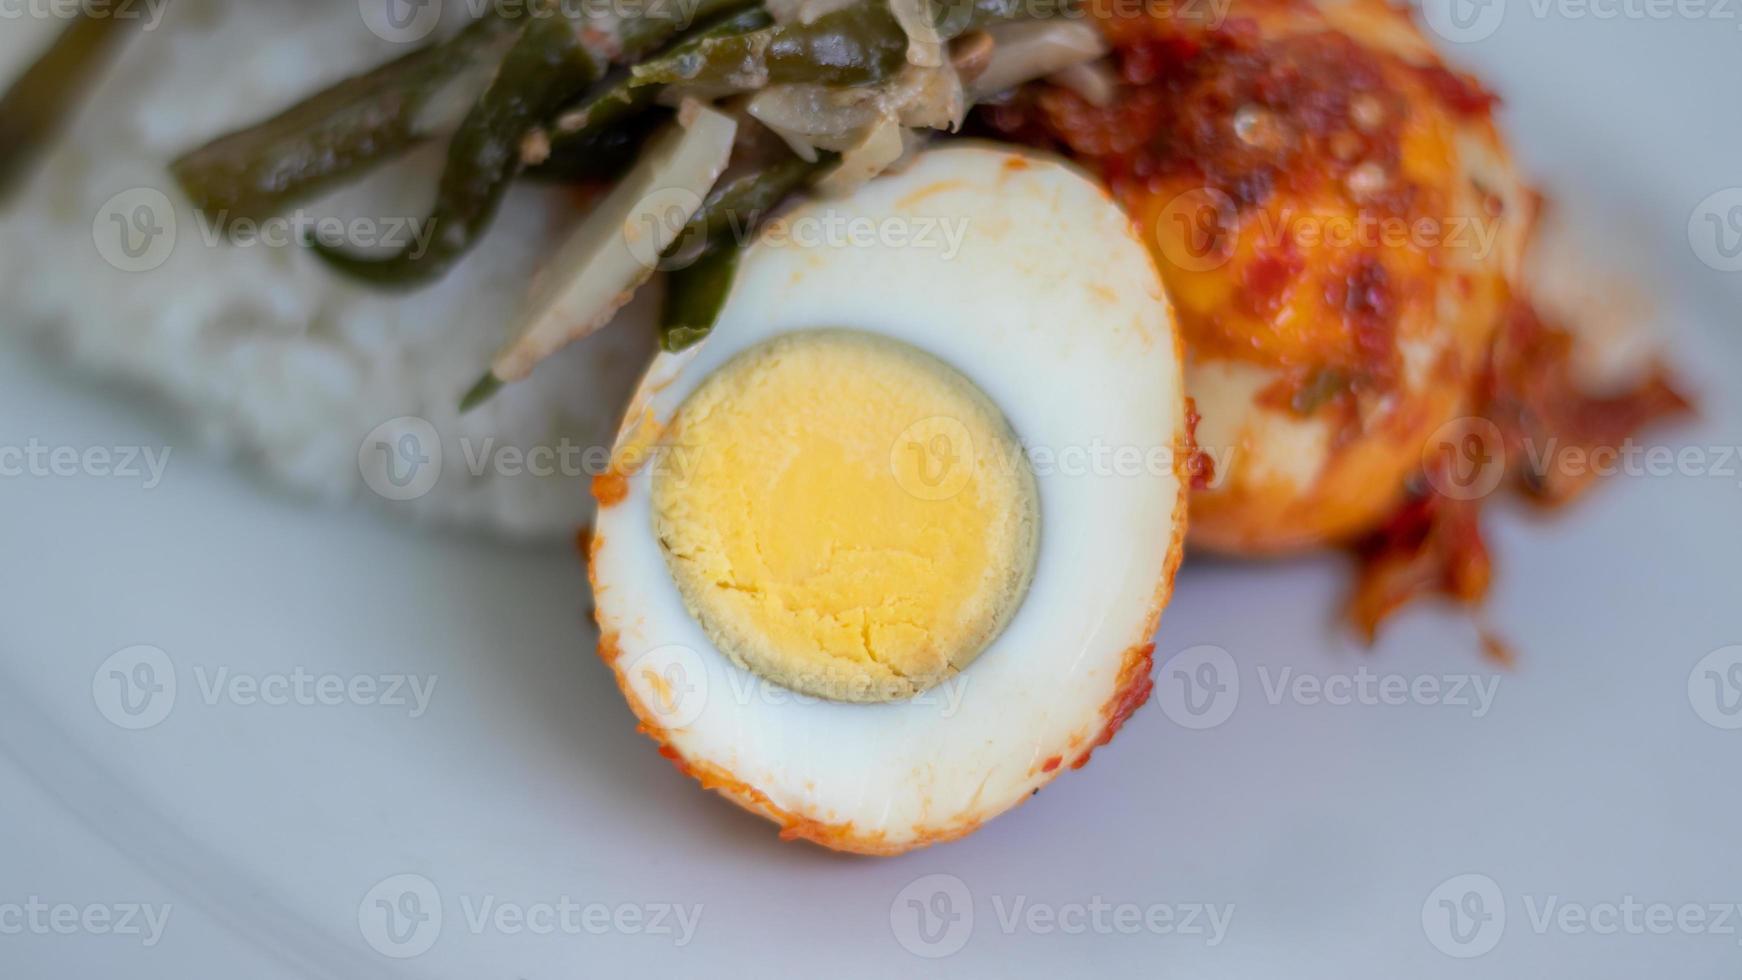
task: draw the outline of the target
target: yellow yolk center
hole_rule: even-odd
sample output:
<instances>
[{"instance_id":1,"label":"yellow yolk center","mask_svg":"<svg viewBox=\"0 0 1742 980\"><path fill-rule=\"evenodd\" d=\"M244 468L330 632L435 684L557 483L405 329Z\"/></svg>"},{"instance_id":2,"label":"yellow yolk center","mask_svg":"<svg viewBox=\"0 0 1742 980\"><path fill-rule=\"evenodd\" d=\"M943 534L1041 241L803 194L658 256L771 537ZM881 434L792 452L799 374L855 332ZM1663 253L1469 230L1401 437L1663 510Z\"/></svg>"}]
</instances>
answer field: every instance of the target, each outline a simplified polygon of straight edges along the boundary
<instances>
[{"instance_id":1,"label":"yellow yolk center","mask_svg":"<svg viewBox=\"0 0 1742 980\"><path fill-rule=\"evenodd\" d=\"M887 701L908 697L947 679L974 659L1009 622L1029 584L1038 543L1038 495L1031 472L1002 414L970 380L923 352L887 338L841 330L786 335L740 355L704 381L679 409L665 438L672 450L653 474L654 526L686 605L719 649L742 667L801 693L842 701Z\"/></svg>"}]
</instances>

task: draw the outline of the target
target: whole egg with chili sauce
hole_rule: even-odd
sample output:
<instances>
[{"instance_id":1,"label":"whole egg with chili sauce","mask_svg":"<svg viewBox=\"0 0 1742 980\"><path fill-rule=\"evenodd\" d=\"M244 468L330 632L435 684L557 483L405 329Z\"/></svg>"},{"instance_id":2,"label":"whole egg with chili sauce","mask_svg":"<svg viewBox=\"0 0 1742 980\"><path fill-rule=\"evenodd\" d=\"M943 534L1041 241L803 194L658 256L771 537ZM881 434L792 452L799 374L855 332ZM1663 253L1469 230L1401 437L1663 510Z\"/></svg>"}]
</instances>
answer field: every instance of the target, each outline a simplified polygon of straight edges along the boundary
<instances>
[{"instance_id":1,"label":"whole egg with chili sauce","mask_svg":"<svg viewBox=\"0 0 1742 980\"><path fill-rule=\"evenodd\" d=\"M1279 553L1343 541L1370 530L1399 506L1436 430L1470 410L1492 339L1507 307L1536 208L1535 196L1519 179L1490 116L1494 101L1473 79L1444 67L1407 12L1380 0L1239 0L1222 12L1167 5L1136 15L1102 16L1119 68L1119 86L1098 104L1069 89L1041 85L988 115L1009 136L1061 146L1101 175L1140 227L1156 254L1187 345L1187 387L1202 418L1196 437L1216 473L1193 497L1190 538L1199 546L1239 554Z\"/></svg>"}]
</instances>

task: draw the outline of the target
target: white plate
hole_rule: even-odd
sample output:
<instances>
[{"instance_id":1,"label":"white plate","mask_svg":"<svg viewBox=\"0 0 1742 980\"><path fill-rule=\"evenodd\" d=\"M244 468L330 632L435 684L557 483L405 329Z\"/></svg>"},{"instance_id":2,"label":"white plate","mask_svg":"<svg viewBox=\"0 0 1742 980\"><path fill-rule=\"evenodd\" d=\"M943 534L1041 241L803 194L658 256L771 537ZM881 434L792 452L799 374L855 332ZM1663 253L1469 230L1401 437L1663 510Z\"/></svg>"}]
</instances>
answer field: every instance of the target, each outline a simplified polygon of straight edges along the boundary
<instances>
[{"instance_id":1,"label":"white plate","mask_svg":"<svg viewBox=\"0 0 1742 980\"><path fill-rule=\"evenodd\" d=\"M1714 475L1615 478L1586 504L1550 523L1505 511L1493 520L1500 571L1490 618L1524 655L1515 672L1492 674L1463 616L1424 608L1401 618L1369 657L1333 623L1346 572L1335 558L1264 567L1189 564L1158 641L1164 655L1212 644L1232 658L1241 688L1223 724L1191 731L1177 706L1187 660L1160 669L1162 692L1089 767L963 842L894 860L855 860L776 840L772 828L697 790L643 740L591 648L578 563L567 550L523 551L285 501L188 447L186 437L125 396L98 396L26 357L0 360L0 446L177 446L158 488L123 479L0 479L0 972L8 976L509 977L770 972L876 977L930 971L1076 975L1086 967L1170 976L1734 976L1742 954L1742 911L1720 923L1708 906L1742 902L1740 731L1709 705L1703 658L1742 640L1742 463ZM1598 18L1595 12L1655 6L1506 4L1494 33L1453 50L1509 97L1505 120L1524 157L1599 234L1621 241L1660 291L1677 356L1701 394L1703 421L1649 437L1672 447L1742 445L1742 410L1732 392L1742 275L1711 269L1689 239L1703 201L1742 182L1740 25L1734 17ZM220 670L232 677L412 675L436 685L422 715L404 705L250 705L206 690ZM1489 709L1440 703L1334 705L1271 689L1286 671L1322 680L1365 672L1410 680L1459 677L1497 686ZM177 683L166 717L148 729L116 703L111 656L140 644L163 651ZM171 904L159 943L81 923L67 935L21 916L32 898L77 909ZM513 913L574 903L569 930L516 931ZM1162 916L1232 906L1219 943ZM1609 935L1606 906L1631 901L1680 913L1669 926L1641 909ZM388 920L378 898L424 918ZM687 934L671 908L700 912Z\"/></svg>"}]
</instances>

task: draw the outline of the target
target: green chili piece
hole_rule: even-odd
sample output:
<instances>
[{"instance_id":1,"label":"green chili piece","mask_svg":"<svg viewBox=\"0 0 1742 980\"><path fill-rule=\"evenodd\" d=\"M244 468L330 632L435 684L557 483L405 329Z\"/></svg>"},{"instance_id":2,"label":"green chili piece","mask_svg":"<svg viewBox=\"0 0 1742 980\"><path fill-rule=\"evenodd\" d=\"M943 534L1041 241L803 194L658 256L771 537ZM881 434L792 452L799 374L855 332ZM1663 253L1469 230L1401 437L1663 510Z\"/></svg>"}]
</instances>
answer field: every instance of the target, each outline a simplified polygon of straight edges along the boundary
<instances>
[{"instance_id":1,"label":"green chili piece","mask_svg":"<svg viewBox=\"0 0 1742 980\"><path fill-rule=\"evenodd\" d=\"M749 91L765 83L798 82L839 85L860 85L878 81L897 71L904 62L908 40L884 0L866 0L827 14L808 24L768 25L755 30L709 39L694 48L649 60L632 68L632 85L683 84L724 91Z\"/></svg>"},{"instance_id":2,"label":"green chili piece","mask_svg":"<svg viewBox=\"0 0 1742 980\"><path fill-rule=\"evenodd\" d=\"M99 77L104 63L125 36L124 30L139 18L95 17L86 12L64 28L48 48L0 98L0 196L14 189L35 161L74 114Z\"/></svg>"},{"instance_id":3,"label":"green chili piece","mask_svg":"<svg viewBox=\"0 0 1742 980\"><path fill-rule=\"evenodd\" d=\"M899 71L906 63L908 40L885 0L866 0L815 19L811 24L794 24L779 28L767 47L766 60L769 83L806 83L841 86L873 84Z\"/></svg>"},{"instance_id":4,"label":"green chili piece","mask_svg":"<svg viewBox=\"0 0 1742 980\"><path fill-rule=\"evenodd\" d=\"M485 372L468 390L461 398L458 411L464 415L493 397L507 384L490 372Z\"/></svg>"},{"instance_id":5,"label":"green chili piece","mask_svg":"<svg viewBox=\"0 0 1742 980\"><path fill-rule=\"evenodd\" d=\"M523 168L521 145L527 134L555 113L558 108L601 77L602 70L580 42L575 25L563 18L545 16L526 23L491 85L465 119L450 145L447 165L438 187L436 204L428 220L431 233L427 249L415 243L387 258L356 257L320 241L309 242L316 254L341 273L385 287L414 288L436 281L471 249L492 220L512 180Z\"/></svg>"},{"instance_id":6,"label":"green chili piece","mask_svg":"<svg viewBox=\"0 0 1742 980\"><path fill-rule=\"evenodd\" d=\"M524 177L534 180L570 183L594 183L614 180L633 165L648 137L671 118L671 110L653 106L651 110L634 115L618 124L579 132L560 139L552 137L550 154L541 162L525 170Z\"/></svg>"},{"instance_id":7,"label":"green chili piece","mask_svg":"<svg viewBox=\"0 0 1742 980\"><path fill-rule=\"evenodd\" d=\"M973 30L983 29L1000 23L1019 20L1043 20L1076 12L1079 0L932 0L935 20L942 38L951 39Z\"/></svg>"},{"instance_id":8,"label":"green chili piece","mask_svg":"<svg viewBox=\"0 0 1742 980\"><path fill-rule=\"evenodd\" d=\"M747 242L764 218L813 177L836 162L839 155L825 152L813 163L793 155L769 166L724 179L717 183L665 253L668 259L709 250L726 241Z\"/></svg>"},{"instance_id":9,"label":"green chili piece","mask_svg":"<svg viewBox=\"0 0 1742 980\"><path fill-rule=\"evenodd\" d=\"M687 84L722 91L749 91L765 84L802 83L841 86L872 85L898 72L906 63L908 38L885 0L865 0L826 14L809 23L789 23L713 40L697 49L649 60L632 69L633 85ZM1050 17L1069 10L1073 0L933 0L933 11L942 36L948 38L1004 21L1035 17Z\"/></svg>"},{"instance_id":10,"label":"green chili piece","mask_svg":"<svg viewBox=\"0 0 1742 980\"><path fill-rule=\"evenodd\" d=\"M667 352L680 352L705 338L711 331L728 297L743 248L737 242L727 242L710 251L686 268L669 273L659 324L660 347Z\"/></svg>"},{"instance_id":11,"label":"green chili piece","mask_svg":"<svg viewBox=\"0 0 1742 980\"><path fill-rule=\"evenodd\" d=\"M576 107L560 114L552 131L550 158L531 172L533 176L550 179L596 179L603 172L611 176L620 170L613 157L621 143L633 140L636 144L668 114L655 111L662 86L635 83L629 71L620 73ZM771 23L767 14L758 8L733 13L680 40L666 52L658 56L659 60L682 59L715 40L757 30Z\"/></svg>"},{"instance_id":12,"label":"green chili piece","mask_svg":"<svg viewBox=\"0 0 1742 980\"><path fill-rule=\"evenodd\" d=\"M708 75L727 75L736 70L753 71L758 69L757 51L766 45L770 31L775 29L771 16L759 6L733 13L680 40L668 49L645 59L633 66L625 85L632 89L682 82L694 82Z\"/></svg>"},{"instance_id":13,"label":"green chili piece","mask_svg":"<svg viewBox=\"0 0 1742 980\"><path fill-rule=\"evenodd\" d=\"M665 351L677 352L701 340L711 331L730 290L739 257L766 216L820 172L832 165L839 158L834 154L821 154L815 163L796 156L718 183L666 252L667 259L697 254L688 264L669 273L659 324L660 344Z\"/></svg>"},{"instance_id":14,"label":"green chili piece","mask_svg":"<svg viewBox=\"0 0 1742 980\"><path fill-rule=\"evenodd\" d=\"M646 11L625 19L620 29L621 63L632 64L638 62L691 26L724 15L732 14L756 5L755 0L645 0Z\"/></svg>"},{"instance_id":15,"label":"green chili piece","mask_svg":"<svg viewBox=\"0 0 1742 980\"><path fill-rule=\"evenodd\" d=\"M650 87L630 87L628 76L625 72L605 86L603 90L589 97L577 107L558 116L553 142L558 143L569 140L585 141L593 139L654 107L657 101L658 89Z\"/></svg>"},{"instance_id":16,"label":"green chili piece","mask_svg":"<svg viewBox=\"0 0 1742 980\"><path fill-rule=\"evenodd\" d=\"M496 16L476 21L450 39L424 47L365 74L346 79L306 99L273 118L218 139L184 155L170 167L185 192L202 211L259 219L279 212L289 205L350 179L406 151L432 134L420 130L419 118L427 102L462 73L501 54L500 40L514 24Z\"/></svg>"}]
</instances>

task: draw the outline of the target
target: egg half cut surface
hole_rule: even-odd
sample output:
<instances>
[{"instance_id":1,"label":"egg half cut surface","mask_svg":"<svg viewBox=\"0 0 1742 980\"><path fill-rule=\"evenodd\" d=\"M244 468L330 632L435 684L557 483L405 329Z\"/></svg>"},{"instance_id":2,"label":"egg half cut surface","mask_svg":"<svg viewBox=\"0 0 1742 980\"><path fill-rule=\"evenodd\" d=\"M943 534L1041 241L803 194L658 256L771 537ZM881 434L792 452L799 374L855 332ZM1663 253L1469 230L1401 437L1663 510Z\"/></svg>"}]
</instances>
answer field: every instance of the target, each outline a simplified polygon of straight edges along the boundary
<instances>
[{"instance_id":1,"label":"egg half cut surface","mask_svg":"<svg viewBox=\"0 0 1742 980\"><path fill-rule=\"evenodd\" d=\"M590 558L602 653L644 729L684 772L797 837L847 851L887 855L962 836L1089 757L1149 695L1154 634L1181 556L1190 456L1179 339L1151 257L1107 192L1064 162L978 144L954 143L838 199L815 199L771 221L746 250L715 329L701 345L657 357L628 410L613 453L613 473L594 481L600 506Z\"/></svg>"}]
</instances>

